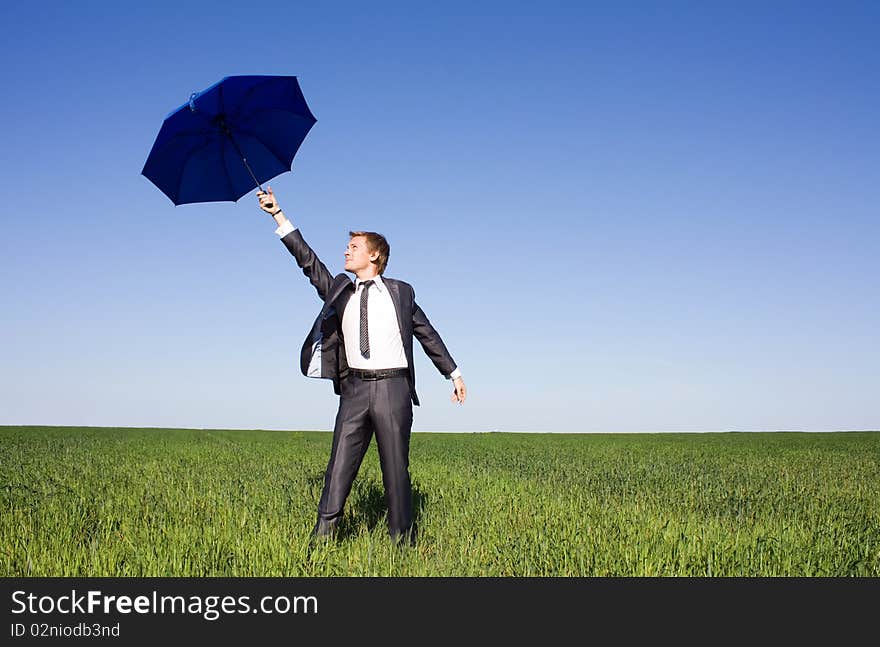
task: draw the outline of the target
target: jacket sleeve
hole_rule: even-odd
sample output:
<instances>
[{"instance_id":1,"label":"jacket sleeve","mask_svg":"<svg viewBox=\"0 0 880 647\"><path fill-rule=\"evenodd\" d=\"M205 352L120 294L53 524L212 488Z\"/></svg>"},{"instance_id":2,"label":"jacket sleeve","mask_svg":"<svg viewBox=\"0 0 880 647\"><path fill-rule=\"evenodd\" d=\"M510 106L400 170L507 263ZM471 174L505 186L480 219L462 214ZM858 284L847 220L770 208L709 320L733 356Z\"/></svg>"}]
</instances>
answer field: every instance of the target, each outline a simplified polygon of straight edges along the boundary
<instances>
[{"instance_id":1,"label":"jacket sleeve","mask_svg":"<svg viewBox=\"0 0 880 647\"><path fill-rule=\"evenodd\" d=\"M429 321L425 314L415 301L413 291L413 333L420 343L426 354L444 377L448 377L456 368L456 364L446 347L439 334Z\"/></svg>"},{"instance_id":2,"label":"jacket sleeve","mask_svg":"<svg viewBox=\"0 0 880 647\"><path fill-rule=\"evenodd\" d=\"M330 273L301 235L298 229L285 235L281 240L294 257L297 263L316 290L322 301L326 301L333 279Z\"/></svg>"}]
</instances>

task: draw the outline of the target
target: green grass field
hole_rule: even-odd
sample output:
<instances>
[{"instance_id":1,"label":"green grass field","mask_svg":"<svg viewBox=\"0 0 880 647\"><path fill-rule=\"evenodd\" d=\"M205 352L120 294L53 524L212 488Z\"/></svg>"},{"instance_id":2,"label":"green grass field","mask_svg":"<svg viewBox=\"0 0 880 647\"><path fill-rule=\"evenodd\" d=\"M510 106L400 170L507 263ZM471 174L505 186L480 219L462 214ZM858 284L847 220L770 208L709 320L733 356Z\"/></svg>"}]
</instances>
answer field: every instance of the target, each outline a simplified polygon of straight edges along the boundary
<instances>
[{"instance_id":1,"label":"green grass field","mask_svg":"<svg viewBox=\"0 0 880 647\"><path fill-rule=\"evenodd\" d=\"M308 545L331 443L331 433L257 431L43 427L0 427L0 548L0 574L6 576L880 576L880 433L564 434L413 434L411 446L411 468L419 542L415 548L393 547L387 536L382 482L374 439L349 498L340 539Z\"/></svg>"}]
</instances>

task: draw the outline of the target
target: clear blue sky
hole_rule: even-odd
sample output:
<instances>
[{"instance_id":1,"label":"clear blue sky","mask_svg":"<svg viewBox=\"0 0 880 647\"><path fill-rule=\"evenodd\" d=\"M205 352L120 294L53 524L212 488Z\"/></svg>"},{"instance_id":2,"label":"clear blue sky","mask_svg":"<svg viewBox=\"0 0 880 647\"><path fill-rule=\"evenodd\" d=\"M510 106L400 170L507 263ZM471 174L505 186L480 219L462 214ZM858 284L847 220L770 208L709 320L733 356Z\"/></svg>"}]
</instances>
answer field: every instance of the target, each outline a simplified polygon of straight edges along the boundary
<instances>
[{"instance_id":1,"label":"clear blue sky","mask_svg":"<svg viewBox=\"0 0 880 647\"><path fill-rule=\"evenodd\" d=\"M288 172L270 182L288 214L329 267L339 273L350 228L385 232L392 247L387 276L408 280L460 366L470 391L464 407L449 402L451 388L417 346L416 367L422 406L415 409L414 430L597 432L880 429L880 259L880 7L872 2L388 3L50 3L5 5L1 32L3 130L0 262L0 424L38 424L300 429L330 429L337 401L329 382L300 375L298 350L321 304L250 193L238 202L176 206L139 173L165 115L225 75L295 74L317 121Z\"/></svg>"}]
</instances>

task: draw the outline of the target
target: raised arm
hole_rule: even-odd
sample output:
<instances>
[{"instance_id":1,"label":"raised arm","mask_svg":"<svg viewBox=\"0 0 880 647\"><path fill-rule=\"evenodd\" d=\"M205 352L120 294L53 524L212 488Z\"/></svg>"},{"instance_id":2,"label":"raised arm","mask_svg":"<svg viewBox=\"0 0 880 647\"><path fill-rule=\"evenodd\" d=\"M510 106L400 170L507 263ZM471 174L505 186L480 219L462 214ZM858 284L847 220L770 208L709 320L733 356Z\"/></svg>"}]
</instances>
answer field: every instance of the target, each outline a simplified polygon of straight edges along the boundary
<instances>
[{"instance_id":1,"label":"raised arm","mask_svg":"<svg viewBox=\"0 0 880 647\"><path fill-rule=\"evenodd\" d=\"M326 300L331 286L333 277L311 248L305 241L299 231L287 218L280 207L271 187L267 187L268 192L258 191L257 195L261 209L272 216L278 226L277 232L282 236L281 240L296 260L298 265L314 287L322 300Z\"/></svg>"}]
</instances>

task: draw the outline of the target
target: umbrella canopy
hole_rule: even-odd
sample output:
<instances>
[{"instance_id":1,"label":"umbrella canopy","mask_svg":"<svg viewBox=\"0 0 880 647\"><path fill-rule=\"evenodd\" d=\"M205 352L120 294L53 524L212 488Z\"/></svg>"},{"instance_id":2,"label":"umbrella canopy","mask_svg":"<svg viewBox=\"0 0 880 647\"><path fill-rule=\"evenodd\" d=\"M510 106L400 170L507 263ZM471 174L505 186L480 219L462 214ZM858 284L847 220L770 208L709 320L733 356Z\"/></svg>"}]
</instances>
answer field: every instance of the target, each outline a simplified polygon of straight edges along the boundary
<instances>
[{"instance_id":1,"label":"umbrella canopy","mask_svg":"<svg viewBox=\"0 0 880 647\"><path fill-rule=\"evenodd\" d=\"M141 172L177 205L202 202L236 201L255 188L262 188L261 183L290 170L293 159L306 135L316 121L307 104L295 76L229 76L201 92L192 94L189 101L171 113L164 121Z\"/></svg>"}]
</instances>

